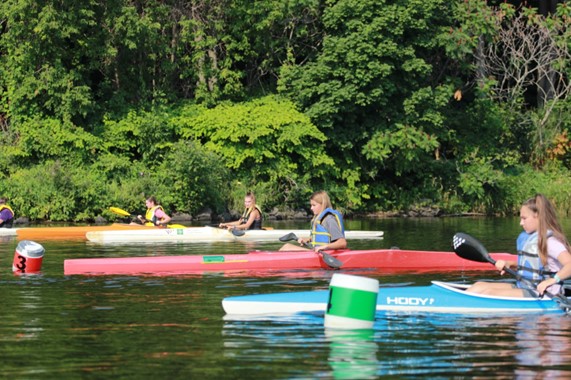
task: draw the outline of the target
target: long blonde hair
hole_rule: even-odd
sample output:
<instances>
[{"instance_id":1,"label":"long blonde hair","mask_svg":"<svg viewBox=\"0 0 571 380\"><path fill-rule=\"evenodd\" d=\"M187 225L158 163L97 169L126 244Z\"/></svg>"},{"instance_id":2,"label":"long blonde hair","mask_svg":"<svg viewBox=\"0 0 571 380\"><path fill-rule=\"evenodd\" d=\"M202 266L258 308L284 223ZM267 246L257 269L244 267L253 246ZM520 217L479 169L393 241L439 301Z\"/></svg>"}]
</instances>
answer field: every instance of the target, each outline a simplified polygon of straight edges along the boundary
<instances>
[{"instance_id":1,"label":"long blonde hair","mask_svg":"<svg viewBox=\"0 0 571 380\"><path fill-rule=\"evenodd\" d=\"M571 252L569 243L562 229L557 217L555 208L549 200L542 194L536 194L535 196L525 201L522 205L528 207L533 212L537 214L539 224L538 225L538 245L540 257L543 265L547 265L547 260L548 252L547 247L548 231L551 231L553 236L563 244L568 252Z\"/></svg>"},{"instance_id":2,"label":"long blonde hair","mask_svg":"<svg viewBox=\"0 0 571 380\"><path fill-rule=\"evenodd\" d=\"M323 206L323 209L329 208L333 208L330 198L326 192L321 190L322 191L317 191L313 193L310 199L314 201Z\"/></svg>"}]
</instances>

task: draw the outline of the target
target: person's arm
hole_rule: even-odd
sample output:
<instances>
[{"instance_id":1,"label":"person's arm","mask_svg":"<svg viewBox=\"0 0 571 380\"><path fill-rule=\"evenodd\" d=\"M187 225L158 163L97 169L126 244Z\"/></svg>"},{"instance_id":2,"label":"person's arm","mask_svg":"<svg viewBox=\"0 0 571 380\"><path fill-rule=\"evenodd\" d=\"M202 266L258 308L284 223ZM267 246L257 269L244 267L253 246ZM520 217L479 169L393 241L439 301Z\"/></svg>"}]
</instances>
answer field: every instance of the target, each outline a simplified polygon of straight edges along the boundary
<instances>
[{"instance_id":1,"label":"person's arm","mask_svg":"<svg viewBox=\"0 0 571 380\"><path fill-rule=\"evenodd\" d=\"M225 223L221 223L220 222L219 227L225 228L224 227L234 228L236 226L240 225L242 219L239 219L239 220L231 222Z\"/></svg>"},{"instance_id":2,"label":"person's arm","mask_svg":"<svg viewBox=\"0 0 571 380\"><path fill-rule=\"evenodd\" d=\"M343 249L347 248L347 242L345 238L340 238L328 244L321 246L315 247L314 251L315 250L317 251L320 250L328 250Z\"/></svg>"},{"instance_id":3,"label":"person's arm","mask_svg":"<svg viewBox=\"0 0 571 380\"><path fill-rule=\"evenodd\" d=\"M165 213L164 214L163 220L160 223L166 226L172 219L170 216Z\"/></svg>"},{"instance_id":4,"label":"person's arm","mask_svg":"<svg viewBox=\"0 0 571 380\"><path fill-rule=\"evenodd\" d=\"M558 283L559 281L563 281L571 277L571 255L568 251L564 251L559 254L560 255L556 258L563 267L551 278L545 280L538 284L537 289L540 295L543 295L546 289L551 286Z\"/></svg>"},{"instance_id":5,"label":"person's arm","mask_svg":"<svg viewBox=\"0 0 571 380\"><path fill-rule=\"evenodd\" d=\"M171 220L171 217L164 212L164 211L159 208L155 211L155 215L157 219L157 226L164 225L162 226L166 226Z\"/></svg>"},{"instance_id":6,"label":"person's arm","mask_svg":"<svg viewBox=\"0 0 571 380\"><path fill-rule=\"evenodd\" d=\"M329 215L323 220L323 226L331 235L331 239L332 241L328 244L314 247L314 251L322 250L343 249L347 248L347 242L341 229L337 223L336 217Z\"/></svg>"}]
</instances>

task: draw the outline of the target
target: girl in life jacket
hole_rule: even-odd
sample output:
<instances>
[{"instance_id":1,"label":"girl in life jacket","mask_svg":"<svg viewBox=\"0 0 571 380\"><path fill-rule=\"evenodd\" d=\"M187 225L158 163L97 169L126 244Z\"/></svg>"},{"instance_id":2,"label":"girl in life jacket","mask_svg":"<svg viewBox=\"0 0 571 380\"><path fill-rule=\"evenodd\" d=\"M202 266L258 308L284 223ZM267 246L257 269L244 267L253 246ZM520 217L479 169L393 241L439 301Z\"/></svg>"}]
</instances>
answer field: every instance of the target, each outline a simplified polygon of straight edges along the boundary
<instances>
[{"instance_id":1,"label":"girl in life jacket","mask_svg":"<svg viewBox=\"0 0 571 380\"><path fill-rule=\"evenodd\" d=\"M262 222L263 218L261 209L256 205L255 195L251 192L249 192L245 195L244 202L245 208L244 212L239 220L232 222L224 223L220 223L219 227L223 228L232 229L245 230L258 229L262 229Z\"/></svg>"},{"instance_id":2,"label":"girl in life jacket","mask_svg":"<svg viewBox=\"0 0 571 380\"><path fill-rule=\"evenodd\" d=\"M13 225L14 213L11 207L6 204L6 198L1 197L3 198L0 198L0 228L11 228Z\"/></svg>"},{"instance_id":3,"label":"girl in life jacket","mask_svg":"<svg viewBox=\"0 0 571 380\"><path fill-rule=\"evenodd\" d=\"M347 248L347 243L344 233L345 232L342 214L338 211L333 209L329 196L325 191L317 191L310 197L310 206L314 216L311 222L311 231L309 239L299 238L298 241L299 245L290 244L286 244L280 248L280 251L303 250L307 250L302 246L310 246L314 251L340 249Z\"/></svg>"},{"instance_id":4,"label":"girl in life jacket","mask_svg":"<svg viewBox=\"0 0 571 380\"><path fill-rule=\"evenodd\" d=\"M146 205L147 209L145 216L139 215L138 214L138 218L142 224L149 226L166 227L169 222L171 221L171 217L165 213L163 207L159 205L155 197L151 195L146 201Z\"/></svg>"},{"instance_id":5,"label":"girl in life jacket","mask_svg":"<svg viewBox=\"0 0 571 380\"><path fill-rule=\"evenodd\" d=\"M557 218L555 208L547 198L540 193L523 203L520 210L520 224L528 236L521 235L518 244L518 252L517 261L510 261L498 260L495 265L501 274L505 274L505 268L511 268L518 271L518 280L515 284L511 283L492 282L477 282L466 291L488 295L514 297L535 297L543 295L546 290L552 294L559 294L561 290L561 283L571 276L571 249L568 241L563 232Z\"/></svg>"}]
</instances>

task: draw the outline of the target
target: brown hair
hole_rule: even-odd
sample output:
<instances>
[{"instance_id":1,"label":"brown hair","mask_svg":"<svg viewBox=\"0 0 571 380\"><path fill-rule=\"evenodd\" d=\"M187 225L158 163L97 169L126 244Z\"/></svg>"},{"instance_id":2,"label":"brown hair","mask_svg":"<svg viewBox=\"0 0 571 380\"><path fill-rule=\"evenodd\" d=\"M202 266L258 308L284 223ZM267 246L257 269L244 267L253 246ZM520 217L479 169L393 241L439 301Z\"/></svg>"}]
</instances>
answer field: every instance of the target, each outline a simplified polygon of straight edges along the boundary
<instances>
[{"instance_id":1,"label":"brown hair","mask_svg":"<svg viewBox=\"0 0 571 380\"><path fill-rule=\"evenodd\" d=\"M543 265L547 265L547 258L548 254L547 249L548 230L552 232L552 236L564 244L567 251L571 252L568 240L565 235L557 218L555 207L552 204L543 194L536 194L535 196L525 201L522 205L527 207L537 215L539 223L538 228L538 245L540 257Z\"/></svg>"}]
</instances>

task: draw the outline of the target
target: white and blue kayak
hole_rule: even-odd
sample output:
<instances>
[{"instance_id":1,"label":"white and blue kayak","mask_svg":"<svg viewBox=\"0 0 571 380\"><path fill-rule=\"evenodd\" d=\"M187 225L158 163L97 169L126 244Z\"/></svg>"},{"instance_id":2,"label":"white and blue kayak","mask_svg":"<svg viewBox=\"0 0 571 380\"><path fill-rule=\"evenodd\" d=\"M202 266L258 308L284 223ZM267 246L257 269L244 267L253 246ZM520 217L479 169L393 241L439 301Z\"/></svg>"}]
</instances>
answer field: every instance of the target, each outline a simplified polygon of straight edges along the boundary
<instances>
[{"instance_id":1,"label":"white and blue kayak","mask_svg":"<svg viewBox=\"0 0 571 380\"><path fill-rule=\"evenodd\" d=\"M520 298L488 296L465 292L470 285L444 282L432 281L432 285L426 286L392 287L379 288L376 311L451 313L457 314L472 313L565 313L563 309L557 302L546 296L540 299L534 298ZM224 311L230 315L285 315L303 312L325 312L329 301L329 290L310 291L239 296L223 298L222 304Z\"/></svg>"}]
</instances>

